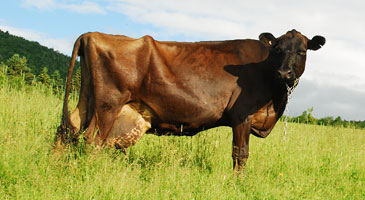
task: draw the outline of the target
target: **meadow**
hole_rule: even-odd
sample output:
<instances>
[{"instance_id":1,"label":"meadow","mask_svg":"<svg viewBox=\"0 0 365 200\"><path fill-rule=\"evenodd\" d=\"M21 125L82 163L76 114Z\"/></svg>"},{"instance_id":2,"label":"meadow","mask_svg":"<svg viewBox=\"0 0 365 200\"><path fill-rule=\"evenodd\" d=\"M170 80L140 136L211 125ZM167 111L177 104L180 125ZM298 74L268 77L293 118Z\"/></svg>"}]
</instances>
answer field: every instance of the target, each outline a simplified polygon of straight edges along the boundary
<instances>
[{"instance_id":1,"label":"meadow","mask_svg":"<svg viewBox=\"0 0 365 200\"><path fill-rule=\"evenodd\" d=\"M286 138L283 142L283 123L279 122L273 131L265 140L251 136L250 145L250 155L244 177L238 177L233 173L231 156L232 140L231 128L221 127L204 131L193 137L184 137L145 135L136 145L128 149L127 156L118 150L86 146L82 142L77 146L71 146L62 151L54 151L53 146L56 129L60 123L62 104L62 98L43 86L21 88L16 90L6 86L0 86L0 199L365 199L365 130L348 128L289 123ZM76 104L76 98L73 98L72 105Z\"/></svg>"}]
</instances>

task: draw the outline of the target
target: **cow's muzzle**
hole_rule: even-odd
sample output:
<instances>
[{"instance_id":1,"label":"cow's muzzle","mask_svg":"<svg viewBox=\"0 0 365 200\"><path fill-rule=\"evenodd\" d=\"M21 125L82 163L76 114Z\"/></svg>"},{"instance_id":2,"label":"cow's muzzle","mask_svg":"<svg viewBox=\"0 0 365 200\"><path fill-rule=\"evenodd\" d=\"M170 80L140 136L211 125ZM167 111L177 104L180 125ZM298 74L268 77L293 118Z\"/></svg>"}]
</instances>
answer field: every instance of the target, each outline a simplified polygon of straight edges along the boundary
<instances>
[{"instance_id":1,"label":"cow's muzzle","mask_svg":"<svg viewBox=\"0 0 365 200\"><path fill-rule=\"evenodd\" d=\"M290 70L278 70L278 74L279 78L283 80L284 81L291 81L295 80L296 76L295 78L295 74L294 71L289 69Z\"/></svg>"}]
</instances>

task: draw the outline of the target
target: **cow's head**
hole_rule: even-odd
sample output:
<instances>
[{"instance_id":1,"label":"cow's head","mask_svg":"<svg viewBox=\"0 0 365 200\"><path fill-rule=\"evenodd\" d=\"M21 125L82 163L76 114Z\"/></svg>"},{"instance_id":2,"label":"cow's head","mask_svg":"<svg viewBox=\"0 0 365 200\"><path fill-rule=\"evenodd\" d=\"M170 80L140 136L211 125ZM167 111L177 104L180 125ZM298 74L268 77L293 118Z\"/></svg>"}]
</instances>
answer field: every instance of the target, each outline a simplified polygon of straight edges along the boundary
<instances>
[{"instance_id":1,"label":"cow's head","mask_svg":"<svg viewBox=\"0 0 365 200\"><path fill-rule=\"evenodd\" d=\"M270 54L273 56L275 65L276 65L279 78L287 82L292 82L303 74L305 67L306 55L308 49L313 50L317 50L321 48L325 43L325 38L321 36L315 36L310 40L305 36L295 30L292 30L278 38L276 38L270 33L264 33L260 34L259 38L270 50Z\"/></svg>"}]
</instances>

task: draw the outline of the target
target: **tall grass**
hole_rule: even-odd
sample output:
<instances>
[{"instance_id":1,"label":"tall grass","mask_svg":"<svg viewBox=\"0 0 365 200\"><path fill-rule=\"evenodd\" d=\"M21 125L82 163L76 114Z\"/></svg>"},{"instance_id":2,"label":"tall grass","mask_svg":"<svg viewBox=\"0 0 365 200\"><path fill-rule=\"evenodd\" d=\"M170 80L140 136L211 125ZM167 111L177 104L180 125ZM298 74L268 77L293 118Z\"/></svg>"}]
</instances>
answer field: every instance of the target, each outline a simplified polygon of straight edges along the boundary
<instances>
[{"instance_id":1,"label":"tall grass","mask_svg":"<svg viewBox=\"0 0 365 200\"><path fill-rule=\"evenodd\" d=\"M231 156L232 134L230 128L222 127L205 131L193 137L183 137L146 135L134 146L128 149L127 156L116 150L88 146L70 147L61 152L53 151L54 136L61 117L62 101L60 97L53 95L51 90L40 86L15 90L2 85L0 92L0 199L365 199L365 131L360 129L339 128L311 125L289 124L286 142L282 140L283 123L279 123L268 138L262 139L251 136L250 155L244 178L237 178L233 173Z\"/></svg>"}]
</instances>

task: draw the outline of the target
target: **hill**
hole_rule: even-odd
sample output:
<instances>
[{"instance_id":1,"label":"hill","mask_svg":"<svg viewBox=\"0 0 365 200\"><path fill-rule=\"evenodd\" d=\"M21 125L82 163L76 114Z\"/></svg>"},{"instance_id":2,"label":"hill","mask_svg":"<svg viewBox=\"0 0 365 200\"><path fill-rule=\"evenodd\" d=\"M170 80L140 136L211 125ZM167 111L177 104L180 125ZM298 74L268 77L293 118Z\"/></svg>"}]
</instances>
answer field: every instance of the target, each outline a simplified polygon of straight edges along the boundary
<instances>
[{"instance_id":1,"label":"hill","mask_svg":"<svg viewBox=\"0 0 365 200\"><path fill-rule=\"evenodd\" d=\"M38 75L42 72L42 67L47 67L50 75L56 70L58 70L62 78L65 79L68 69L70 57L63 54L51 48L46 47L41 45L37 42L27 40L21 37L15 36L4 31L0 30L0 62L4 62L14 55L14 54L18 54L22 57L26 57L28 62L28 66L33 74ZM76 63L76 67L78 67L79 63Z\"/></svg>"}]
</instances>

